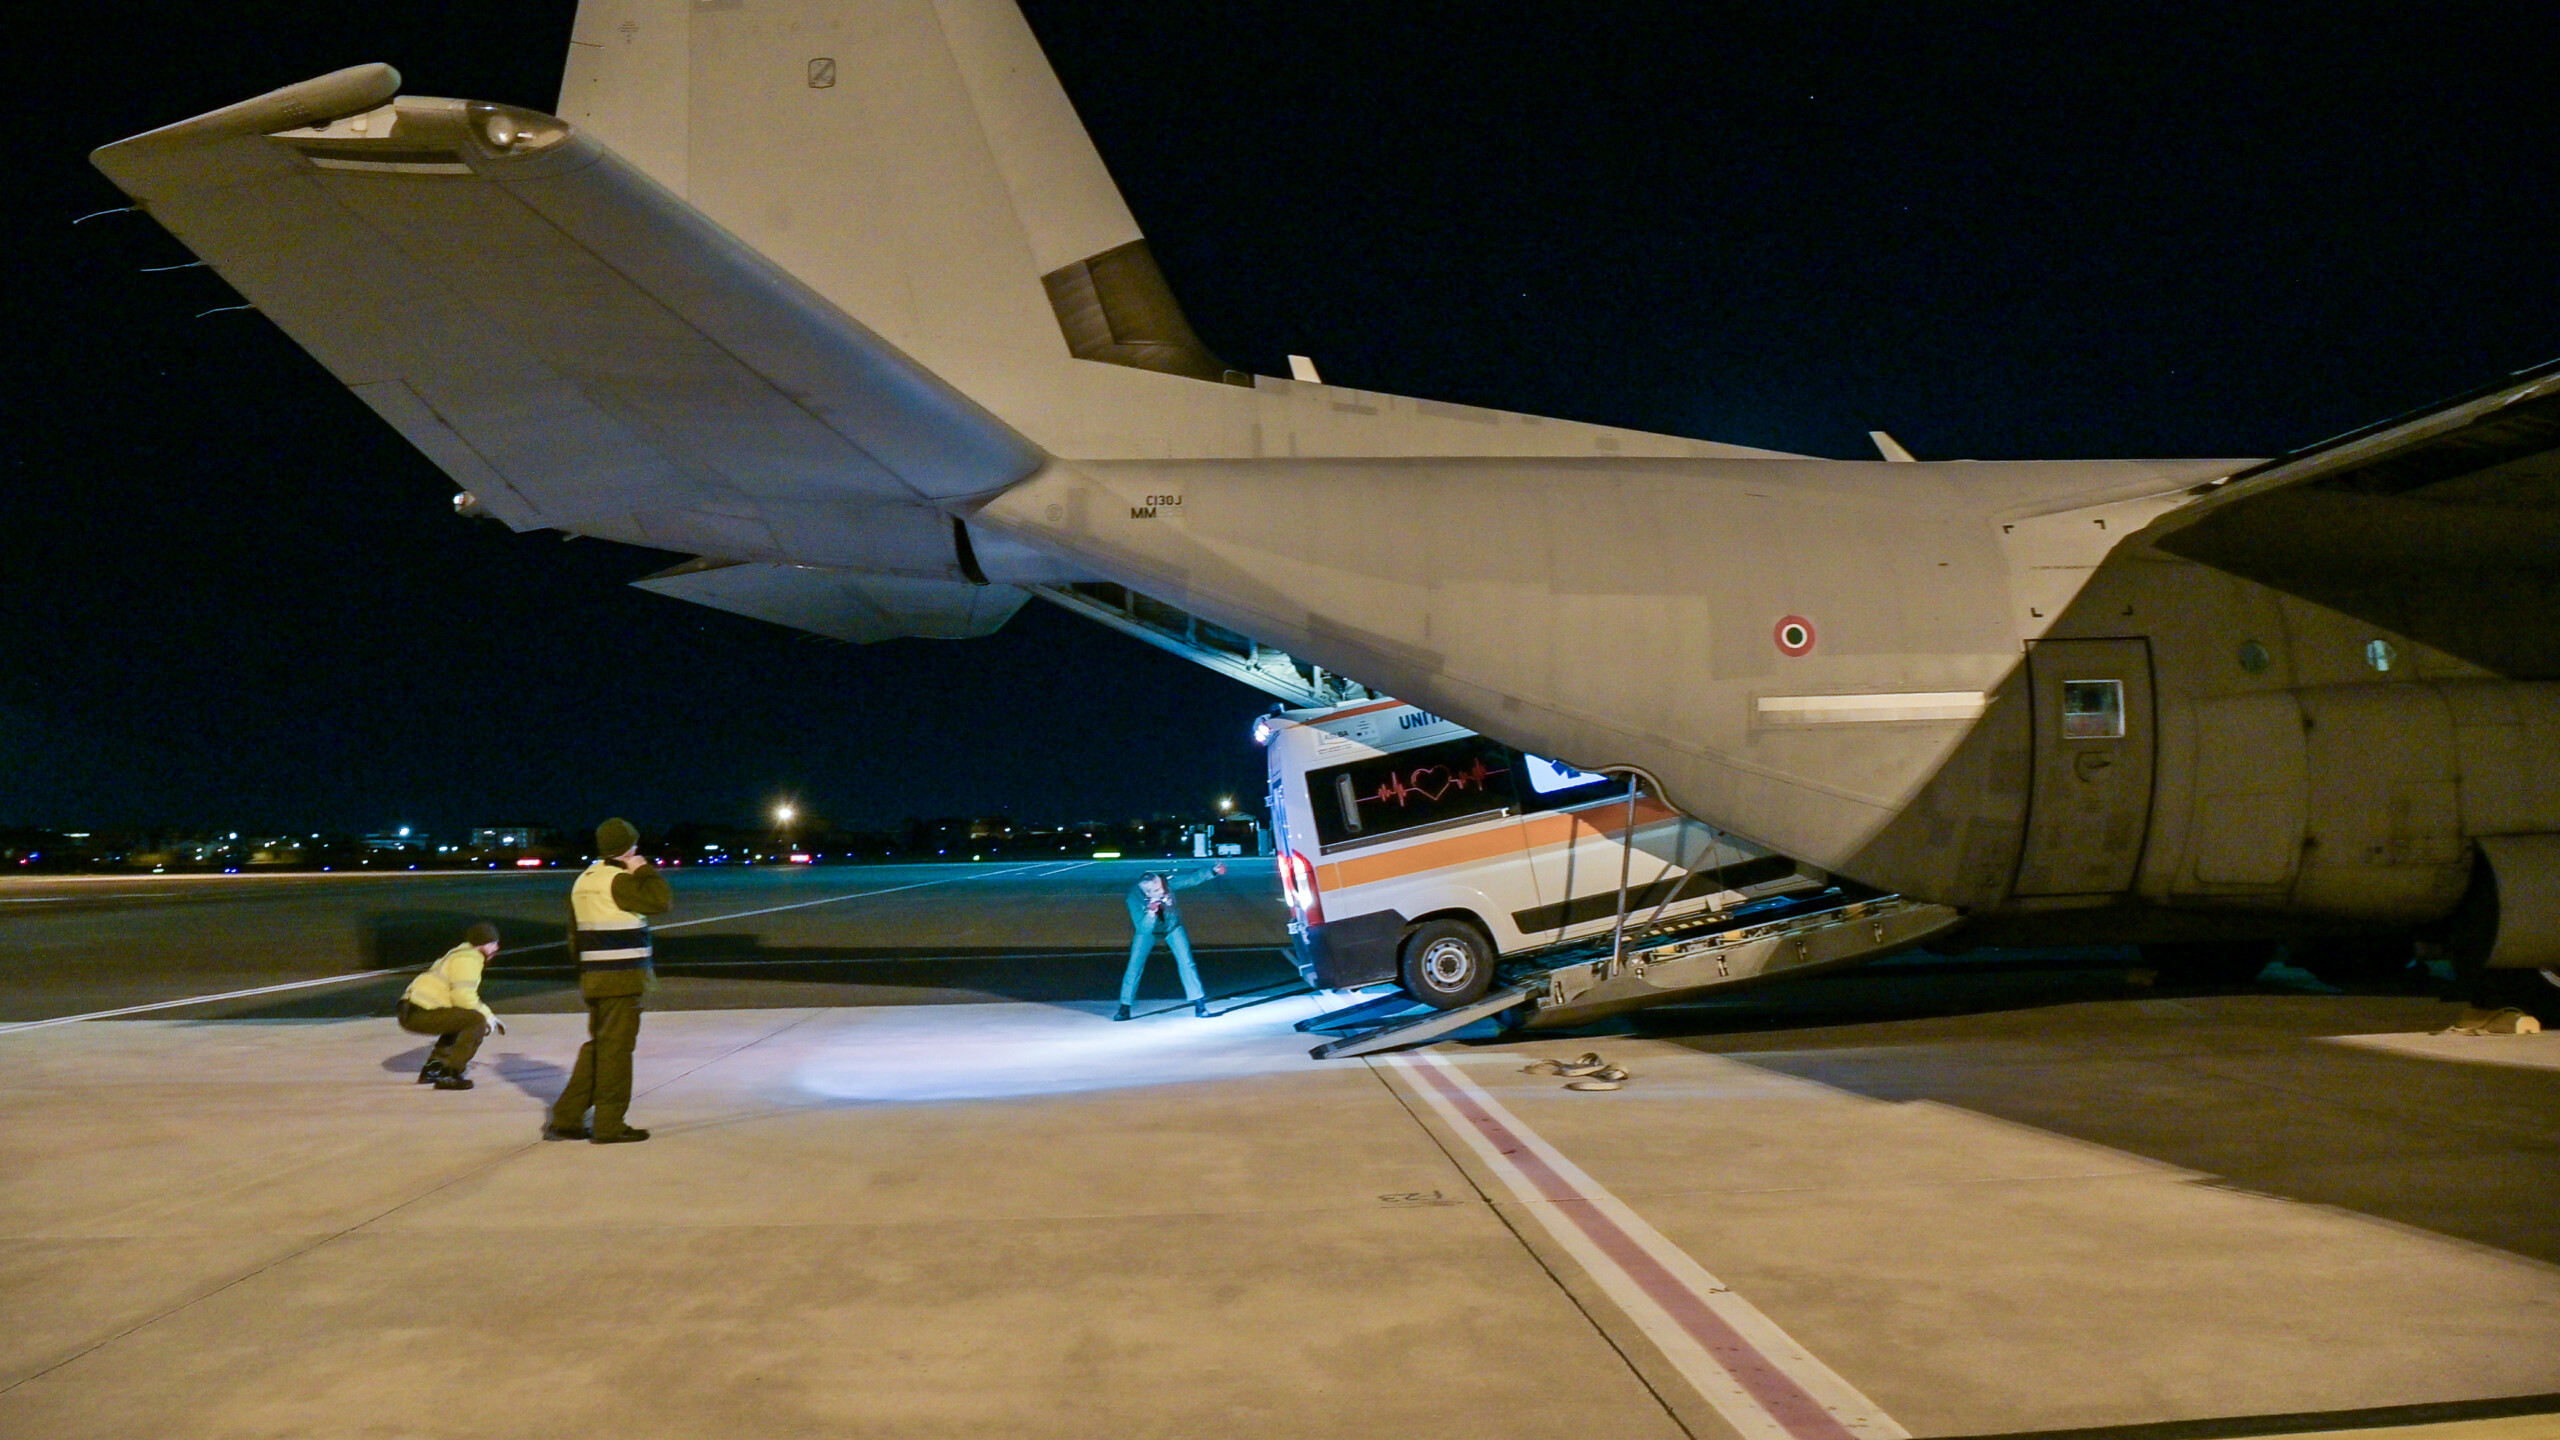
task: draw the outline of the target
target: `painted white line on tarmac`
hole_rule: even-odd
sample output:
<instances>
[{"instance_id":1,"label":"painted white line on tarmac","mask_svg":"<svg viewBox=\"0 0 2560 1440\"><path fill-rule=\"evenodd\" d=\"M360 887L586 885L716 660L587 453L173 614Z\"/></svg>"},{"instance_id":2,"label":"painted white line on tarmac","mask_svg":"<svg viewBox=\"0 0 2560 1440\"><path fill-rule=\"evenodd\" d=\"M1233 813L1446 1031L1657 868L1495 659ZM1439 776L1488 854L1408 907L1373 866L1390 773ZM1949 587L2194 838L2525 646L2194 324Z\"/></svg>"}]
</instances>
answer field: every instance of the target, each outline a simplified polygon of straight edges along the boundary
<instances>
[{"instance_id":1,"label":"painted white line on tarmac","mask_svg":"<svg viewBox=\"0 0 2560 1440\"><path fill-rule=\"evenodd\" d=\"M26 1022L0 1024L0 1034L234 999L251 997L402 973L420 967L394 967L331 976L87 1013Z\"/></svg>"},{"instance_id":2,"label":"painted white line on tarmac","mask_svg":"<svg viewBox=\"0 0 2560 1440\"><path fill-rule=\"evenodd\" d=\"M1883 1410L1677 1247L1446 1060L1427 1052L1384 1057L1409 1075L1413 1086L1708 1403L1747 1440L1907 1440L1908 1433Z\"/></svg>"},{"instance_id":3,"label":"painted white line on tarmac","mask_svg":"<svg viewBox=\"0 0 2560 1440\"><path fill-rule=\"evenodd\" d=\"M997 871L950 877L778 906L653 926L652 931L667 930L787 911L970 880L999 878L1036 867L1027 864Z\"/></svg>"},{"instance_id":4,"label":"painted white line on tarmac","mask_svg":"<svg viewBox=\"0 0 2560 1440\"><path fill-rule=\"evenodd\" d=\"M338 881L452 878L534 877L568 868L559 865L539 868L437 869L382 870L369 868L334 871L275 870L162 873L149 872L101 875L47 874L7 875L6 881L31 885L92 885L114 883L149 883L181 886L233 882L265 883L289 881L334 882ZM152 895L166 892L139 892Z\"/></svg>"},{"instance_id":5,"label":"painted white line on tarmac","mask_svg":"<svg viewBox=\"0 0 2560 1440\"><path fill-rule=\"evenodd\" d=\"M374 978L417 970L424 967L409 966L361 971L278 984L26 1022L0 1024L0 1034L183 1007ZM975 879L997 878L1035 867L1026 865L1007 870L959 876L703 918L656 926L652 930L666 930L785 911ZM565 941L553 941L545 944L515 948L501 953L516 954L563 946Z\"/></svg>"},{"instance_id":6,"label":"painted white line on tarmac","mask_svg":"<svg viewBox=\"0 0 2560 1440\"><path fill-rule=\"evenodd\" d=\"M829 904L850 900L978 879L998 878L1034 867L1026 865L999 871L957 876L823 898L801 902L650 926L652 933ZM509 956L565 947L566 939L522 946L504 948L498 953Z\"/></svg>"},{"instance_id":7,"label":"painted white line on tarmac","mask_svg":"<svg viewBox=\"0 0 2560 1440\"><path fill-rule=\"evenodd\" d=\"M773 958L722 960L689 960L682 963L687 972L703 968L772 967L804 968L814 966L1060 959L1107 959L1118 962L1125 958L1126 946L1066 951L1037 952L995 951L976 953L932 953L825 959ZM1285 945L1254 946L1192 946L1195 955L1283 952Z\"/></svg>"}]
</instances>

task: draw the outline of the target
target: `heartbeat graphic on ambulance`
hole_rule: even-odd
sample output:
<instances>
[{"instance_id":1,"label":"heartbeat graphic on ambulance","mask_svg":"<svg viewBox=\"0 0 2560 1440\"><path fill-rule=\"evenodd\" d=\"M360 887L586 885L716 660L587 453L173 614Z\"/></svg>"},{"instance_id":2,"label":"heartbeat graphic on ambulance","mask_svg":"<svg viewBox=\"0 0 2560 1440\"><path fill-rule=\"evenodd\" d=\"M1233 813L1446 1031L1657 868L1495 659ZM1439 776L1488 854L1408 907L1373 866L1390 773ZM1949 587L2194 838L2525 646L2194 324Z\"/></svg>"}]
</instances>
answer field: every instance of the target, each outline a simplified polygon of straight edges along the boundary
<instances>
[{"instance_id":1,"label":"heartbeat graphic on ambulance","mask_svg":"<svg viewBox=\"0 0 2560 1440\"><path fill-rule=\"evenodd\" d=\"M1506 767L1489 767L1480 756L1467 770L1455 771L1445 766L1420 767L1408 775L1391 772L1380 781L1374 793L1356 797L1361 803L1392 802L1401 807L1415 796L1436 803L1450 794L1473 789L1482 793L1490 776L1509 773ZM1436 785L1427 777L1442 777Z\"/></svg>"}]
</instances>

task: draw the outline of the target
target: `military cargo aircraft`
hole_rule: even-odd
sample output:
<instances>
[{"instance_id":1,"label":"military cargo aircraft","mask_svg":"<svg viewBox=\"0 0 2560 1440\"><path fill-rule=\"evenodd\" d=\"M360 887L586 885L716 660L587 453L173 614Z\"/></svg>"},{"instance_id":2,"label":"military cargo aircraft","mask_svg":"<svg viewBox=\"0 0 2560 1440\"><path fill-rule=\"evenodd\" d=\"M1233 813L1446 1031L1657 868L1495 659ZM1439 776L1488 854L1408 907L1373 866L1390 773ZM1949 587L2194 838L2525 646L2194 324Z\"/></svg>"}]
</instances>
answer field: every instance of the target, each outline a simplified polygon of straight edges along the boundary
<instances>
[{"instance_id":1,"label":"military cargo aircraft","mask_svg":"<svg viewBox=\"0 0 2560 1440\"><path fill-rule=\"evenodd\" d=\"M641 584L660 593L850 640L988 634L1035 593L1124 625L1224 637L1242 674L1278 654L1306 686L1344 675L1512 746L1589 770L1626 771L1678 809L1865 886L1960 912L1978 938L2116 940L2252 969L2275 939L2390 960L2425 934L2476 970L2560 966L2560 369L2516 374L2460 400L2279 458L1999 463L1826 460L1357 390L1230 369L1198 340L1012 0L584 0L556 114L405 94L387 65L346 69L103 147L96 166L457 481L468 513L700 556Z\"/></svg>"}]
</instances>

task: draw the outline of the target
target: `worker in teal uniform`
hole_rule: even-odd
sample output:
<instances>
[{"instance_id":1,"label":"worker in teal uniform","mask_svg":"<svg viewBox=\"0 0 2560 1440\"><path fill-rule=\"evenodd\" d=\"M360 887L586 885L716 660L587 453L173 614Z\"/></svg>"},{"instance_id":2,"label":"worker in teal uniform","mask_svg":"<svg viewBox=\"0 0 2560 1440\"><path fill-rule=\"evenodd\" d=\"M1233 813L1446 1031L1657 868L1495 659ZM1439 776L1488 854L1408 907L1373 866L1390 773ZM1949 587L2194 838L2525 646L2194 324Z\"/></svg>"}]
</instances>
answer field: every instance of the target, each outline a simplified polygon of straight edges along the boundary
<instances>
[{"instance_id":1,"label":"worker in teal uniform","mask_svg":"<svg viewBox=\"0 0 2560 1440\"><path fill-rule=\"evenodd\" d=\"M647 1141L650 1132L626 1124L643 995L654 986L653 948L647 918L672 909L672 891L659 869L639 852L637 827L616 817L597 827L597 860L577 880L571 894L570 953L577 966L581 995L590 1017L588 1042L581 1048L569 1080L544 1130L545 1138L609 1144Z\"/></svg>"},{"instance_id":2,"label":"worker in teal uniform","mask_svg":"<svg viewBox=\"0 0 2560 1440\"><path fill-rule=\"evenodd\" d=\"M1120 990L1114 1021L1128 1021L1145 966L1159 937L1163 939L1174 955L1181 982L1197 1017L1206 1018L1207 1012L1203 989L1198 978L1175 892L1194 887L1227 872L1222 861L1208 870L1193 869L1181 872L1149 872L1127 892L1126 901L1134 932L1129 959Z\"/></svg>"}]
</instances>

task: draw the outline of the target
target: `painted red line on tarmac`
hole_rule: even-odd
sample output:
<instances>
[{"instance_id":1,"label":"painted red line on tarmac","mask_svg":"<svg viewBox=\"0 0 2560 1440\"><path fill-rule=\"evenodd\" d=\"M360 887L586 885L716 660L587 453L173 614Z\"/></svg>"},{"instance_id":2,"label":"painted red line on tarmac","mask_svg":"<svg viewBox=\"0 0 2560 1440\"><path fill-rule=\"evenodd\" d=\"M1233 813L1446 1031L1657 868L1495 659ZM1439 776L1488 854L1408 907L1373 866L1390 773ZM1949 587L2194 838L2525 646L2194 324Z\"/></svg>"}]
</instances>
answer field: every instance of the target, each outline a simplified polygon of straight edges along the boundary
<instances>
[{"instance_id":1,"label":"painted red line on tarmac","mask_svg":"<svg viewBox=\"0 0 2560 1440\"><path fill-rule=\"evenodd\" d=\"M1743 1386L1772 1419L1801 1440L1855 1440L1854 1432L1704 1303L1702 1299L1508 1127L1459 1086L1436 1064L1411 1066L1411 1073L1420 1074L1518 1169L1649 1297Z\"/></svg>"}]
</instances>

